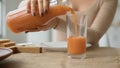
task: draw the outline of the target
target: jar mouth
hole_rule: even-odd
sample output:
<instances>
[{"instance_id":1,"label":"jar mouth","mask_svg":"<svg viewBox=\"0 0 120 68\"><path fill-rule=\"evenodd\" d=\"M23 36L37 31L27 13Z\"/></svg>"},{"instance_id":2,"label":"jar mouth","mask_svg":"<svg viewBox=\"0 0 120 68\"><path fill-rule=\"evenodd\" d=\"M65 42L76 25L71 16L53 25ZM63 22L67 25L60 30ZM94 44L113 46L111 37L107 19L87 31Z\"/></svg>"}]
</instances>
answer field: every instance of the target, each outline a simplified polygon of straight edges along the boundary
<instances>
[{"instance_id":1,"label":"jar mouth","mask_svg":"<svg viewBox=\"0 0 120 68\"><path fill-rule=\"evenodd\" d=\"M71 10L70 12L69 10L66 14L66 15L71 16L72 16ZM79 11L74 11L76 15L80 15Z\"/></svg>"}]
</instances>

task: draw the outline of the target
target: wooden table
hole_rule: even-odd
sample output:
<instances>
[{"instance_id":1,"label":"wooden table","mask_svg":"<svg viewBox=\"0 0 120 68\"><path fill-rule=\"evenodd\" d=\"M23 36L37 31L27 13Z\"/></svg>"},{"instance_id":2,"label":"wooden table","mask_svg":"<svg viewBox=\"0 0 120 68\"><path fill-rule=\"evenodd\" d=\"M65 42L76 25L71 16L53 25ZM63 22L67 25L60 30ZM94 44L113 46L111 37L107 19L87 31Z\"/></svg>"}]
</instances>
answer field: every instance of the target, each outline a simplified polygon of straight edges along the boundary
<instances>
[{"instance_id":1,"label":"wooden table","mask_svg":"<svg viewBox=\"0 0 120 68\"><path fill-rule=\"evenodd\" d=\"M120 68L120 48L93 48L91 49L87 49L87 58L85 59L70 59L67 57L67 53L65 52L45 52L40 54L40 53L35 54L29 53L21 53L15 54L6 59L7 60L2 61L2 63L0 63L0 68Z\"/></svg>"}]
</instances>

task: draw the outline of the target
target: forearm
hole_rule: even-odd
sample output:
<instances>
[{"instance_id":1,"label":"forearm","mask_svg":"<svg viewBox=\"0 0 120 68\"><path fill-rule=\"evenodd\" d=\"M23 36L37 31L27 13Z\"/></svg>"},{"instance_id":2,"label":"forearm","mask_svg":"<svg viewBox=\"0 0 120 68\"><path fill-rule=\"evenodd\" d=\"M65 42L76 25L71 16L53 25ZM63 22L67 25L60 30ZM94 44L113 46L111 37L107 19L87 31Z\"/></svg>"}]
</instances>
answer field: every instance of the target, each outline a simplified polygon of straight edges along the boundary
<instances>
[{"instance_id":1,"label":"forearm","mask_svg":"<svg viewBox=\"0 0 120 68\"><path fill-rule=\"evenodd\" d=\"M100 10L97 15L92 25L89 29L91 32L88 32L88 40L89 42L93 42L94 43L99 41L99 40L104 34L108 29L110 26L114 17L117 5L117 0L104 0L104 1L100 9Z\"/></svg>"}]
</instances>

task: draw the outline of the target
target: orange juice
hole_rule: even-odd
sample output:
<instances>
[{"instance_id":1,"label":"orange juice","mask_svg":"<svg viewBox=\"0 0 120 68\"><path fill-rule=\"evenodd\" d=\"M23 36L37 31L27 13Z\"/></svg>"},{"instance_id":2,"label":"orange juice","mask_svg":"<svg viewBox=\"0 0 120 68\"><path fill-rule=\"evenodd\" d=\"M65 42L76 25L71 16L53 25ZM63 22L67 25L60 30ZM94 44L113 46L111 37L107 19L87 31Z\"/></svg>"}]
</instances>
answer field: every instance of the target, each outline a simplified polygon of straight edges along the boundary
<instances>
[{"instance_id":1,"label":"orange juice","mask_svg":"<svg viewBox=\"0 0 120 68\"><path fill-rule=\"evenodd\" d=\"M71 54L75 55L80 54L82 54L86 52L86 38L84 37L74 37L70 36L68 39L68 53Z\"/></svg>"},{"instance_id":2,"label":"orange juice","mask_svg":"<svg viewBox=\"0 0 120 68\"><path fill-rule=\"evenodd\" d=\"M75 29L75 35L78 36L78 29L77 24L76 15L74 11L73 10L72 17Z\"/></svg>"}]
</instances>

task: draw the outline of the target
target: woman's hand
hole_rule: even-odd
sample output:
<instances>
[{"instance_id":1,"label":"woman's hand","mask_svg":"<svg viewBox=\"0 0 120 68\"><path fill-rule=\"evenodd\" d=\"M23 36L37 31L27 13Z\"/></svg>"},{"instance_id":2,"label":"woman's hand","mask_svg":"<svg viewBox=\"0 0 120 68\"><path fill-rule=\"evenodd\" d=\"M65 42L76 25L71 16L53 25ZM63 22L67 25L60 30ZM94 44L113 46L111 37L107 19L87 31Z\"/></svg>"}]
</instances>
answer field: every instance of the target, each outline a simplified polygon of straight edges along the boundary
<instances>
[{"instance_id":1,"label":"woman's hand","mask_svg":"<svg viewBox=\"0 0 120 68\"><path fill-rule=\"evenodd\" d=\"M49 9L49 5L50 1L48 0L28 0L27 5L27 12L33 14L31 15L35 16L39 14L41 16L43 16Z\"/></svg>"}]
</instances>

